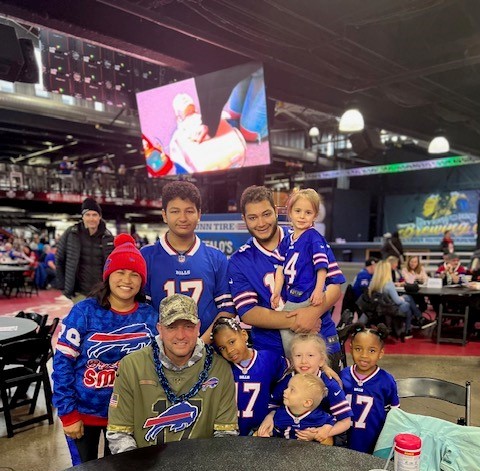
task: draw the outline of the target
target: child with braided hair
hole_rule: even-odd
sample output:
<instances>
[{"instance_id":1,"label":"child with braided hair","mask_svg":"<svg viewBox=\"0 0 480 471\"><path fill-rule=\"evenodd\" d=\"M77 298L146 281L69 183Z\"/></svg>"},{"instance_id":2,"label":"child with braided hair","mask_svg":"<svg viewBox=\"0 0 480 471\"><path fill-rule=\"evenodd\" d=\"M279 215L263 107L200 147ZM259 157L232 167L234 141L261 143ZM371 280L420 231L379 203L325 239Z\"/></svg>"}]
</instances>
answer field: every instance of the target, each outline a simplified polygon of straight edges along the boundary
<instances>
[{"instance_id":1,"label":"child with braided hair","mask_svg":"<svg viewBox=\"0 0 480 471\"><path fill-rule=\"evenodd\" d=\"M236 386L237 404L239 415L238 419L240 435L250 435L257 429L269 411L269 400L274 387L284 374L287 368L287 360L274 351L264 350L256 350L248 346L248 335L236 319L225 317L220 317L215 322L212 329L211 338L217 350L231 365Z\"/></svg>"},{"instance_id":2,"label":"child with braided hair","mask_svg":"<svg viewBox=\"0 0 480 471\"><path fill-rule=\"evenodd\" d=\"M354 364L340 372L340 376L347 399L350 403L353 413L353 424L348 433L348 447L361 452L372 453L386 418L387 414L391 407L399 407L399 401L396 382L392 375L378 366L377 362L384 356L384 340L388 335L388 329L383 323L374 328L368 328L359 322L351 326L351 351Z\"/></svg>"}]
</instances>

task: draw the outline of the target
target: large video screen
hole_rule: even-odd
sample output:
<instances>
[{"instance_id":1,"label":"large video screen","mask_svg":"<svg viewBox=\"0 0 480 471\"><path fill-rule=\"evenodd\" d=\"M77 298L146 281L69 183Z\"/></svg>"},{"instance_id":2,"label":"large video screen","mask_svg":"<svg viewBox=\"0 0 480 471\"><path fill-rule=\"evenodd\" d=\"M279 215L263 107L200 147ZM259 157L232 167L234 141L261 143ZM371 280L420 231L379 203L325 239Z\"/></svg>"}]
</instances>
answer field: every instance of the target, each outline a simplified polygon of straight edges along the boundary
<instances>
[{"instance_id":1,"label":"large video screen","mask_svg":"<svg viewBox=\"0 0 480 471\"><path fill-rule=\"evenodd\" d=\"M242 65L138 93L137 100L142 136L142 140L148 174L152 177L189 173L196 173L270 164L270 152L268 136L267 104L263 68L260 63L249 63Z\"/></svg>"}]
</instances>

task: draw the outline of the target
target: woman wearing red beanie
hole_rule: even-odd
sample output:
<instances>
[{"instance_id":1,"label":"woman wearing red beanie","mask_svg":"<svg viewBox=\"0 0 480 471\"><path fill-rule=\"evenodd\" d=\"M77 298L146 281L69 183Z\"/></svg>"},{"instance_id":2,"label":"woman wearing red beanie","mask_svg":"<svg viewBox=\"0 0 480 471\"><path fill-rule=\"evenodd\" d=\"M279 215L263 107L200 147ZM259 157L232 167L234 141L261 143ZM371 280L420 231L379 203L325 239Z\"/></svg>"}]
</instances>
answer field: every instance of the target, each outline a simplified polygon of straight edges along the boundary
<instances>
[{"instance_id":1,"label":"woman wearing red beanie","mask_svg":"<svg viewBox=\"0 0 480 471\"><path fill-rule=\"evenodd\" d=\"M114 241L115 248L106 261L103 273L103 282L95 288L90 297L74 306L63 322L54 357L54 370L52 377L54 384L53 403L58 409L58 414L62 422L72 458L73 465L98 458L98 449L101 432L105 436L109 402L114 402L116 398L111 397L115 376L119 361L127 354L149 345L157 331L158 314L151 306L144 303L144 297L141 291L145 284L147 271L145 261L135 245L134 239L129 234L119 234ZM104 454L110 454L106 439Z\"/></svg>"}]
</instances>

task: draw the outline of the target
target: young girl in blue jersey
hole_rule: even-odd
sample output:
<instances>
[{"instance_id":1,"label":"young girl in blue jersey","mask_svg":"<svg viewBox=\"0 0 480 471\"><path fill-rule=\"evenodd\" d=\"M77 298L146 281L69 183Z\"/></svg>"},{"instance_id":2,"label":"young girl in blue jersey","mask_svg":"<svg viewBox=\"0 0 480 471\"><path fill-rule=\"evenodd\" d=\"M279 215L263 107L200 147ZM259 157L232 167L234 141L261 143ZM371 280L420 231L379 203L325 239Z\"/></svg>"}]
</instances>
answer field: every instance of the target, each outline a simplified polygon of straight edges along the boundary
<instances>
[{"instance_id":1,"label":"young girl in blue jersey","mask_svg":"<svg viewBox=\"0 0 480 471\"><path fill-rule=\"evenodd\" d=\"M63 426L72 458L73 465L98 458L98 449L101 432L105 436L110 398L119 361L127 354L149 345L157 331L158 314L152 307L142 302L144 296L140 293L146 281L146 263L135 245L134 239L129 234L121 234L114 240L115 248L106 261L103 274L103 281L93 292L91 297L75 305L63 321L53 361L53 401ZM105 440L104 454L110 454Z\"/></svg>"},{"instance_id":2,"label":"young girl in blue jersey","mask_svg":"<svg viewBox=\"0 0 480 471\"><path fill-rule=\"evenodd\" d=\"M281 379L287 368L287 363L284 357L280 356L275 352L266 350L257 350L248 347L248 334L234 318L220 317L213 325L211 337L217 349L226 360L230 362L236 386L239 429L241 435L249 435L257 428L268 413L270 396L276 383Z\"/></svg>"},{"instance_id":3,"label":"young girl in blue jersey","mask_svg":"<svg viewBox=\"0 0 480 471\"><path fill-rule=\"evenodd\" d=\"M361 452L372 453L386 418L387 413L390 408L399 406L399 401L396 383L392 375L378 367L377 363L384 355L384 341L388 334L388 329L384 324L380 324L375 328L367 328L362 324L358 323L351 326L352 335L351 340L351 349L354 365L343 370L340 375L343 383L343 387L353 411L353 424L348 433L348 447Z\"/></svg>"},{"instance_id":4,"label":"young girl in blue jersey","mask_svg":"<svg viewBox=\"0 0 480 471\"><path fill-rule=\"evenodd\" d=\"M278 407L282 404L283 393L287 386L290 379L296 374L312 374L321 378L328 389L327 395L320 404L319 408L332 415L336 421L333 427L328 426L322 427L313 427L297 431L297 438L303 440L324 442L331 437L336 437L350 428L352 411L343 391L340 385L323 371L328 365L328 359L327 348L324 340L316 334L296 334L291 343L291 360L294 371L284 376L275 388L271 400L272 407ZM273 417L276 411L272 411L265 419L259 429L259 436L270 436L273 428ZM340 444L339 439L335 439L331 440L336 444Z\"/></svg>"},{"instance_id":5,"label":"young girl in blue jersey","mask_svg":"<svg viewBox=\"0 0 480 471\"><path fill-rule=\"evenodd\" d=\"M286 302L283 310L289 311L312 304L314 306L320 306L324 300L325 283L329 265L329 260L327 254L328 245L326 241L314 227L314 221L318 215L321 201L317 192L312 189L303 189L292 194L287 205L287 213L293 228L293 232L284 237L278 249L279 261L275 275L275 284L271 300L272 309L279 308L282 290L286 281ZM288 356L288 348L294 334L291 330L281 329L281 333L284 350Z\"/></svg>"}]
</instances>

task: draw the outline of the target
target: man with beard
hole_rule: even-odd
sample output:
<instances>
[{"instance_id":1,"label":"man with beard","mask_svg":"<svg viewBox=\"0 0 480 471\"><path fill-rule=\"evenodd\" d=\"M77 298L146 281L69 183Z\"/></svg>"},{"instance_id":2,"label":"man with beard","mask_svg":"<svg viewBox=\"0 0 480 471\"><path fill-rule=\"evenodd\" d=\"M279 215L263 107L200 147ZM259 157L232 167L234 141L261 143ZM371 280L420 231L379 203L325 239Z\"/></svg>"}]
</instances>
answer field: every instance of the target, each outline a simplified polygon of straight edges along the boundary
<instances>
[{"instance_id":1,"label":"man with beard","mask_svg":"<svg viewBox=\"0 0 480 471\"><path fill-rule=\"evenodd\" d=\"M230 287L236 309L243 322L252 325L252 340L255 348L274 350L284 355L279 329L290 329L296 333L319 332L325 340L331 355L332 367L336 372L340 370L341 349L335 326L329 311L341 295L340 284L346 282L329 246L327 246L327 254L329 262L326 283L325 300L321 306L300 308L290 312L270 310L270 299L273 291L275 270L278 263L278 254L274 253L285 234L282 228L277 225L277 213L271 191L264 186L252 186L245 189L242 195L240 204L243 218L252 238L230 257L228 271Z\"/></svg>"}]
</instances>

